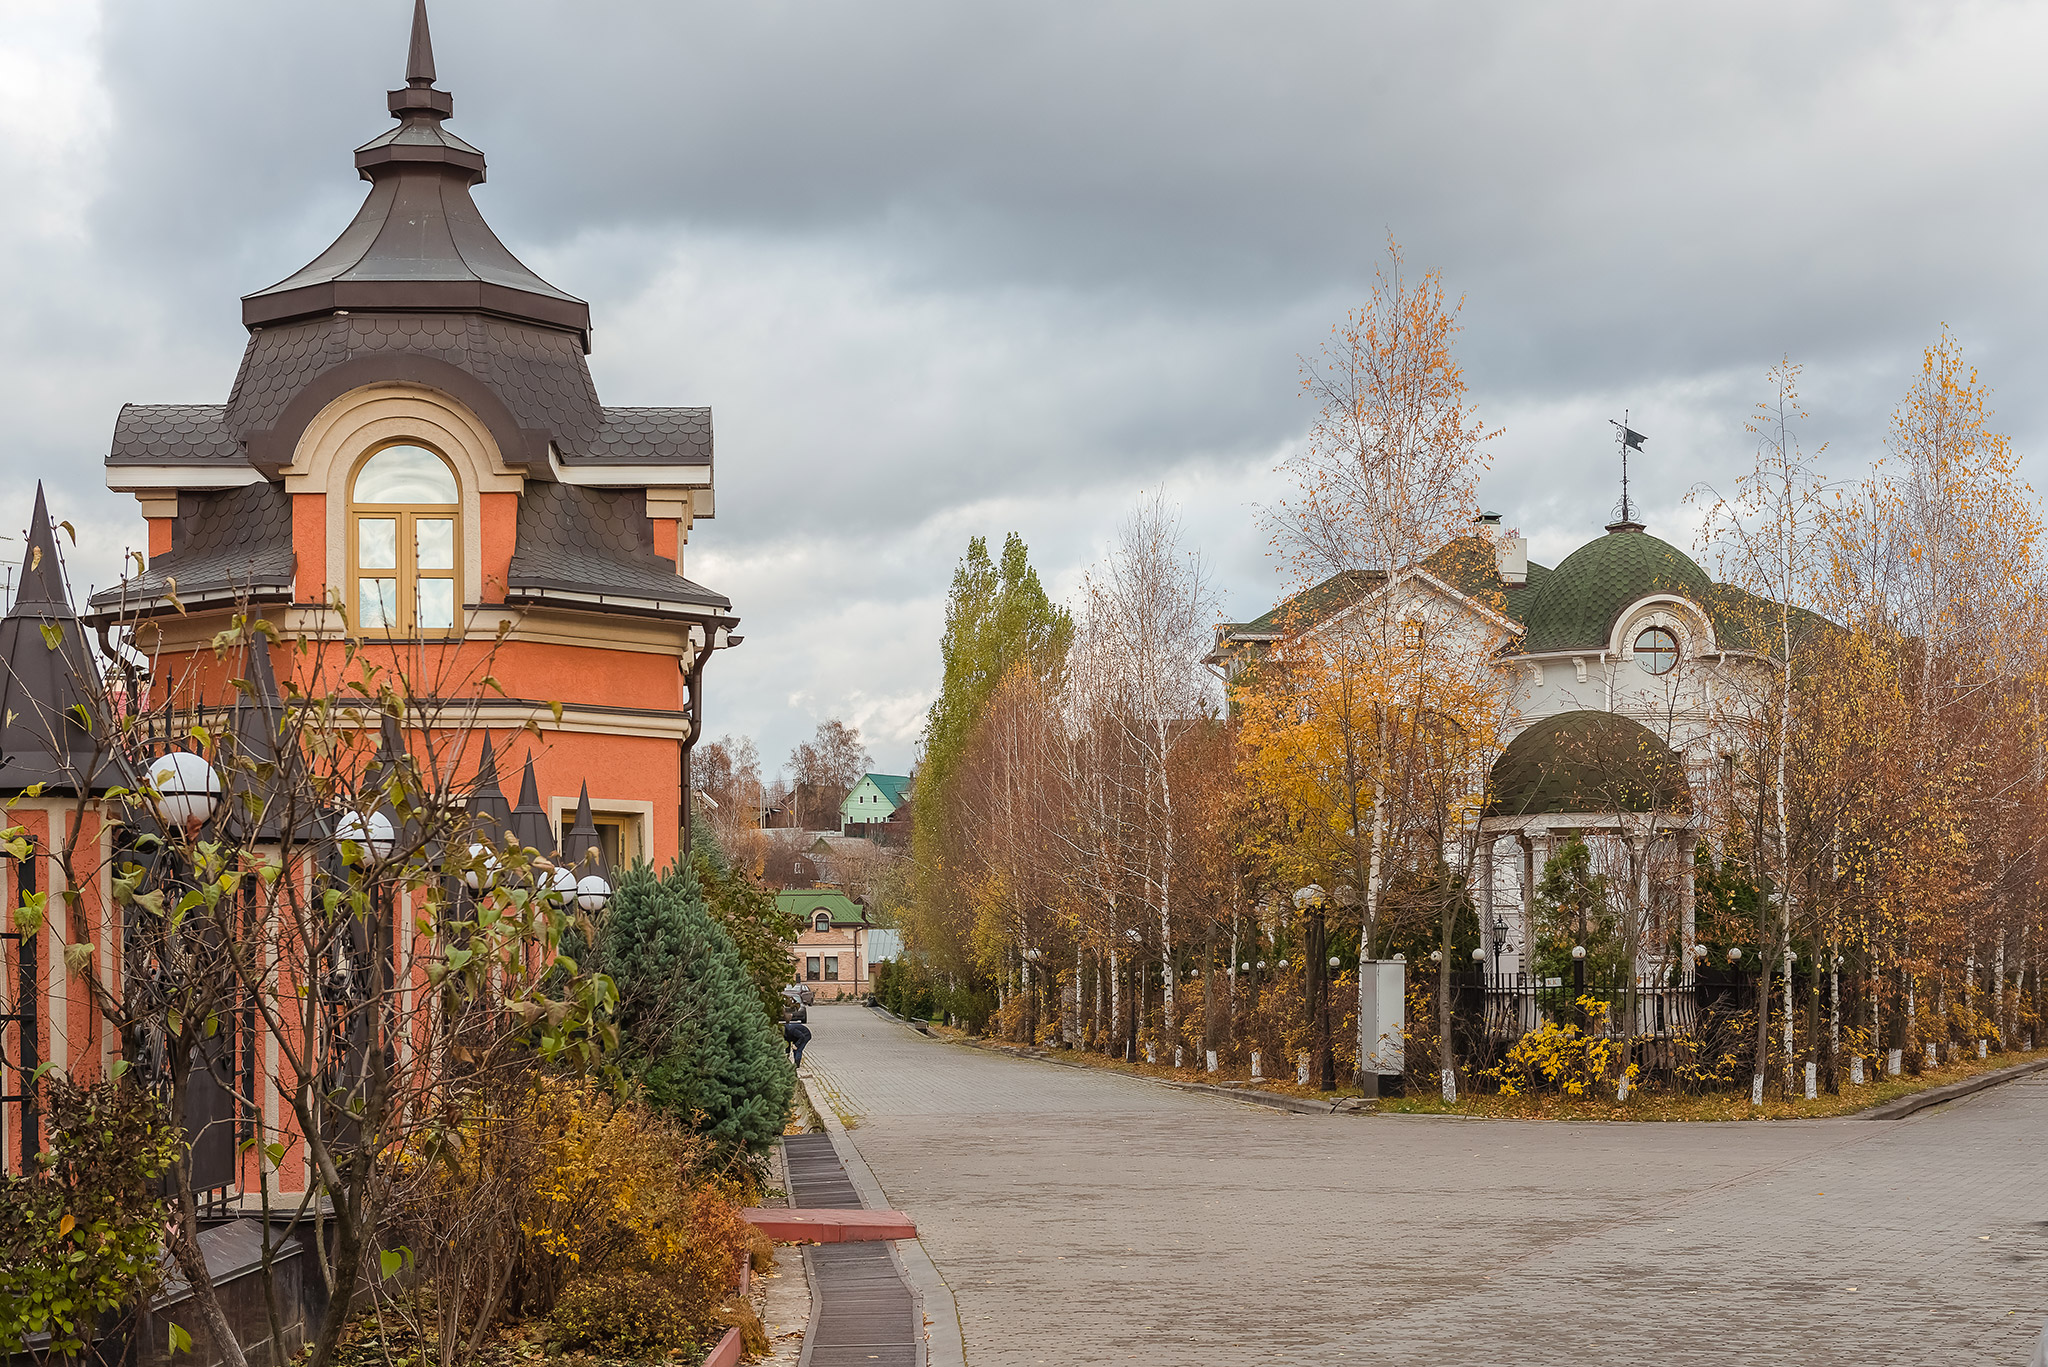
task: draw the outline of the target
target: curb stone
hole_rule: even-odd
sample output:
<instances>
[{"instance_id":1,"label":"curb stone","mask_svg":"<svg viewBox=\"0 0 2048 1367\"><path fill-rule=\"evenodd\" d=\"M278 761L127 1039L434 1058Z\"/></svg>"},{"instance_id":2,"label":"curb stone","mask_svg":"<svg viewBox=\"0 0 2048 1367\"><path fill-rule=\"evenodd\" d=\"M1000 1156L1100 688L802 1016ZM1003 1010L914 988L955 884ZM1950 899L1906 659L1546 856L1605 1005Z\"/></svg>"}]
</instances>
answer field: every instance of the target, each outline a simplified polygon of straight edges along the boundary
<instances>
[{"instance_id":1,"label":"curb stone","mask_svg":"<svg viewBox=\"0 0 2048 1367\"><path fill-rule=\"evenodd\" d=\"M1377 1115L1377 1105L1362 1098L1345 1098L1332 1102L1323 1102L1244 1087L1181 1081L1138 1074L1109 1073L1115 1076L1192 1093L1214 1095L1237 1101L1301 1114L1320 1115L1340 1114L1359 1115ZM1097 1073L1108 1072L1083 1064L1070 1062L1042 1049L1028 1049L969 1039L945 1042L999 1054Z\"/></svg>"},{"instance_id":2,"label":"curb stone","mask_svg":"<svg viewBox=\"0 0 2048 1367\"><path fill-rule=\"evenodd\" d=\"M1133 1075L1114 1074L1187 1092L1206 1093L1303 1114L1379 1114L1408 1119L1486 1120L1496 1117L1393 1112L1380 1112L1374 1103L1355 1097L1330 1104L1250 1089ZM2048 1057L1914 1093L1855 1112L1812 1119L1855 1119L1878 1120L1902 1119L1921 1111L2048 1068ZM990 1052L1094 1072L1106 1071L1061 1059L1045 1050L1002 1045L974 1039L941 1041ZM925 1024L904 1019L878 1005L870 1008L934 1039Z\"/></svg>"},{"instance_id":3,"label":"curb stone","mask_svg":"<svg viewBox=\"0 0 2048 1367\"><path fill-rule=\"evenodd\" d=\"M923 1335L920 1346L920 1367L966 1367L964 1332L954 1294L920 1239L892 1241L888 1247L912 1293L914 1306ZM819 1118L864 1205L888 1209L888 1199L830 1103L820 1106L810 1092L811 1079L799 1070L797 1081L806 1101Z\"/></svg>"},{"instance_id":4,"label":"curb stone","mask_svg":"<svg viewBox=\"0 0 2048 1367\"><path fill-rule=\"evenodd\" d=\"M2048 1069L2048 1058L1990 1071L1960 1081L1931 1088L1876 1105L1853 1114L1853 1118L1872 1120L1901 1119L1920 1111L2026 1075Z\"/></svg>"}]
</instances>

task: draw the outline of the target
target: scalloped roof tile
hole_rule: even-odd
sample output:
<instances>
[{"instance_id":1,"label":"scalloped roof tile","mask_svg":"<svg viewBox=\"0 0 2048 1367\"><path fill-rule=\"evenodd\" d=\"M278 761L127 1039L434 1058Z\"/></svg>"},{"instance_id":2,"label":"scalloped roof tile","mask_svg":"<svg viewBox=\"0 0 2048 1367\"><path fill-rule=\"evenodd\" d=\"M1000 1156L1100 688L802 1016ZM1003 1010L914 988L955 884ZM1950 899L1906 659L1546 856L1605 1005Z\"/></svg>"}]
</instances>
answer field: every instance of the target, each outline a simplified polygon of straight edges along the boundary
<instances>
[{"instance_id":1,"label":"scalloped roof tile","mask_svg":"<svg viewBox=\"0 0 2048 1367\"><path fill-rule=\"evenodd\" d=\"M176 547L154 558L145 572L90 597L92 609L141 609L165 599L174 578L180 599L231 592L246 592L259 598L290 594L295 575L291 501L282 484L265 482L222 491L182 495ZM189 513L181 506L189 501L193 506Z\"/></svg>"},{"instance_id":2,"label":"scalloped roof tile","mask_svg":"<svg viewBox=\"0 0 2048 1367\"><path fill-rule=\"evenodd\" d=\"M225 421L225 405L139 404L124 404L118 414L108 465L125 465L155 462L227 464L244 464L240 443Z\"/></svg>"},{"instance_id":3,"label":"scalloped roof tile","mask_svg":"<svg viewBox=\"0 0 2048 1367\"><path fill-rule=\"evenodd\" d=\"M711 464L713 452L712 417L709 407L606 407L603 424L582 455L586 463L666 465L683 464Z\"/></svg>"},{"instance_id":4,"label":"scalloped roof tile","mask_svg":"<svg viewBox=\"0 0 2048 1367\"><path fill-rule=\"evenodd\" d=\"M730 609L730 600L676 573L674 563L654 550L652 521L645 514L645 498L639 491L538 483L529 485L520 505L517 546L508 575L509 597L546 596L551 593L650 600L667 606Z\"/></svg>"},{"instance_id":5,"label":"scalloped roof tile","mask_svg":"<svg viewBox=\"0 0 2048 1367\"><path fill-rule=\"evenodd\" d=\"M1715 586L1689 556L1663 540L1638 530L1611 531L1572 552L1542 582L1529 602L1526 635L1519 649L1530 654L1576 649L1597 650L1605 647L1617 619L1628 605L1657 592L1683 597L1710 615L1715 613Z\"/></svg>"}]
</instances>

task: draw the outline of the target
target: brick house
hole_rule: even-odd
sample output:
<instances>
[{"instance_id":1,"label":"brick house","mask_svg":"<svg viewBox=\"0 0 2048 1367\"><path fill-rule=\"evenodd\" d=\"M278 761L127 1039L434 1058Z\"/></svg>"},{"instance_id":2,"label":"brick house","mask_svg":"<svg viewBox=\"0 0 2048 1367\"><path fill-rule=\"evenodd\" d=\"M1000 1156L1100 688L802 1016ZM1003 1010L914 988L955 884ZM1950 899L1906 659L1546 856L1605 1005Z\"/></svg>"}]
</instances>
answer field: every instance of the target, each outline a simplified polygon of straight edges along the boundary
<instances>
[{"instance_id":1,"label":"brick house","mask_svg":"<svg viewBox=\"0 0 2048 1367\"><path fill-rule=\"evenodd\" d=\"M788 946L800 982L812 989L819 1001L858 998L871 990L867 940L870 928L865 907L837 891L796 889L776 894L780 910L799 917L803 925L796 941Z\"/></svg>"}]
</instances>

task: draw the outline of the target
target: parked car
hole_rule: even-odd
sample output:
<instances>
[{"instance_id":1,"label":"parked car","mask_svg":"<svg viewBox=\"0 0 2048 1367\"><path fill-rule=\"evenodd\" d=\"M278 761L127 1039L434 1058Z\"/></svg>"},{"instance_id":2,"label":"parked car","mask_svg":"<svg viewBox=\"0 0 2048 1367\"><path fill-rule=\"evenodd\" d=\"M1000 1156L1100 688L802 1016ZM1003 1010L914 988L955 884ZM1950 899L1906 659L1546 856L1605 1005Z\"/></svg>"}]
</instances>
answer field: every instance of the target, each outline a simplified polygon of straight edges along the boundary
<instances>
[{"instance_id":1,"label":"parked car","mask_svg":"<svg viewBox=\"0 0 2048 1367\"><path fill-rule=\"evenodd\" d=\"M807 1006L815 1003L815 994L812 988L805 984L799 983L787 986L783 990L783 996L796 1003Z\"/></svg>"}]
</instances>

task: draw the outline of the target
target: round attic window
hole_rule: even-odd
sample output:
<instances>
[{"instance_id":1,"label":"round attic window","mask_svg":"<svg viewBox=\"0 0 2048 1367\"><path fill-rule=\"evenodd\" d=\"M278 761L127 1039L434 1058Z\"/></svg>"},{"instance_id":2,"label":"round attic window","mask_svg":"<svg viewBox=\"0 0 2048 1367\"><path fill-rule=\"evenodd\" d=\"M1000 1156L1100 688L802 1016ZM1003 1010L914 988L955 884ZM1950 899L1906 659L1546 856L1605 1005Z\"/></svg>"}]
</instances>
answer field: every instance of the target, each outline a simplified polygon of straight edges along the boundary
<instances>
[{"instance_id":1,"label":"round attic window","mask_svg":"<svg viewBox=\"0 0 2048 1367\"><path fill-rule=\"evenodd\" d=\"M1634 656L1638 664L1646 671L1654 675L1667 674L1675 668L1678 661L1678 648L1675 634L1663 627L1650 627L1639 634L1634 643Z\"/></svg>"}]
</instances>

